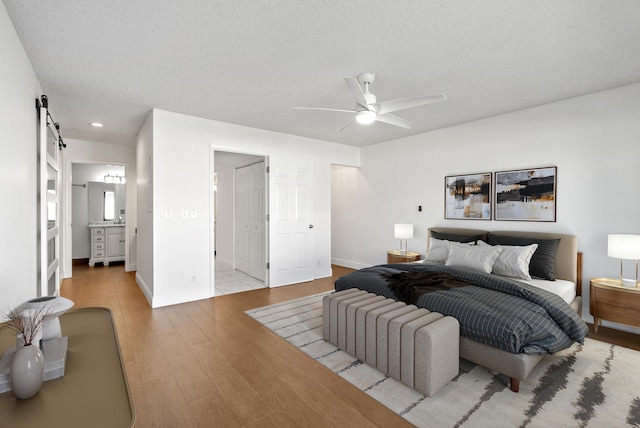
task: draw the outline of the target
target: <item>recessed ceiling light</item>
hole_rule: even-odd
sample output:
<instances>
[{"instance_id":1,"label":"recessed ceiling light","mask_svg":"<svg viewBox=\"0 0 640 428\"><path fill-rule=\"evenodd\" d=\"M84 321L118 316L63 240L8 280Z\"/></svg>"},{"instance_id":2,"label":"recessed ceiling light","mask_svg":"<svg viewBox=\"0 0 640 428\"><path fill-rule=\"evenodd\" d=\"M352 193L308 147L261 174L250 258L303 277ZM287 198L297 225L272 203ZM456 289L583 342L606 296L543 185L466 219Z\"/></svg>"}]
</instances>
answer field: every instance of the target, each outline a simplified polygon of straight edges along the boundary
<instances>
[{"instance_id":1,"label":"recessed ceiling light","mask_svg":"<svg viewBox=\"0 0 640 428\"><path fill-rule=\"evenodd\" d=\"M92 126L95 127L103 127L103 123L93 122L89 124Z\"/></svg>"}]
</instances>

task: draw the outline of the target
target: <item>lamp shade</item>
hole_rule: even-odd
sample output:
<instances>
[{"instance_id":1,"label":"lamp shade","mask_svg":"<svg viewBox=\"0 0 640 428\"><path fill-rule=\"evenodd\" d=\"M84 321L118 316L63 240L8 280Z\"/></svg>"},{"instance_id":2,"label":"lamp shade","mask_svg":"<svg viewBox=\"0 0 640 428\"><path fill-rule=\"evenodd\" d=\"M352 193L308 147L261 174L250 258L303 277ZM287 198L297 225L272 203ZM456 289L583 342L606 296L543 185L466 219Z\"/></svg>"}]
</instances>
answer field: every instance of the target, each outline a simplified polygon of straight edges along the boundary
<instances>
[{"instance_id":1,"label":"lamp shade","mask_svg":"<svg viewBox=\"0 0 640 428\"><path fill-rule=\"evenodd\" d=\"M400 239L406 239L413 238L413 224L395 224L394 227L394 232L395 238Z\"/></svg>"},{"instance_id":2,"label":"lamp shade","mask_svg":"<svg viewBox=\"0 0 640 428\"><path fill-rule=\"evenodd\" d=\"M640 259L640 235L618 234L608 234L608 256L613 258L637 260Z\"/></svg>"}]
</instances>

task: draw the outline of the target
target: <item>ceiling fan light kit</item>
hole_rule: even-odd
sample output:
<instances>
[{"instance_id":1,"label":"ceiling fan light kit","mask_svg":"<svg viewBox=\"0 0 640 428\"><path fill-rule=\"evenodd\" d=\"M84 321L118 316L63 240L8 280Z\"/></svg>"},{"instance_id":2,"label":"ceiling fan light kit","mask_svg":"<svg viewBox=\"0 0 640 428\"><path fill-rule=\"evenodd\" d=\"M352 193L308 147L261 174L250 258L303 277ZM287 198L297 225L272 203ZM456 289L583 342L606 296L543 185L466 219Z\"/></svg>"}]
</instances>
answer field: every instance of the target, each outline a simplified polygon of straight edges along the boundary
<instances>
[{"instance_id":1,"label":"ceiling fan light kit","mask_svg":"<svg viewBox=\"0 0 640 428\"><path fill-rule=\"evenodd\" d=\"M373 123L376 119L376 115L375 111L365 110L356 113L356 121L360 124L369 124Z\"/></svg>"},{"instance_id":2,"label":"ceiling fan light kit","mask_svg":"<svg viewBox=\"0 0 640 428\"><path fill-rule=\"evenodd\" d=\"M370 124L376 121L408 129L412 127L412 123L390 113L397 111L446 100L446 96L442 94L396 100L378 103L375 95L369 92L369 86L375 79L375 74L372 72L365 72L358 75L357 79L353 77L345 77L345 81L357 103L355 109L351 110L327 108L303 107L293 107L293 109L308 110L336 111L355 114L351 120L339 128L339 132L354 122L362 124Z\"/></svg>"}]
</instances>

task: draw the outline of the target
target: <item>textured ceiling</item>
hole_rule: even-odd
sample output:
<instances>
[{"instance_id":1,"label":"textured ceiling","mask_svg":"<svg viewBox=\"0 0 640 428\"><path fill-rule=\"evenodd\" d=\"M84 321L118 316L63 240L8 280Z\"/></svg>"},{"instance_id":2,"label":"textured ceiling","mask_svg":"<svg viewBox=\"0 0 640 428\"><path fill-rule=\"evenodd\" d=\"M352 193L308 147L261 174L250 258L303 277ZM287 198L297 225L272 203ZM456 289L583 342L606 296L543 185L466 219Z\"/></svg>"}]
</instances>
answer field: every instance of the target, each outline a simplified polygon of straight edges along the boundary
<instances>
[{"instance_id":1,"label":"textured ceiling","mask_svg":"<svg viewBox=\"0 0 640 428\"><path fill-rule=\"evenodd\" d=\"M136 133L152 107L221 121L358 146L362 146L615 87L640 82L640 3L636 0L597 1L573 0L556 1L505 0L501 1L401 0L371 1L330 0L320 1L285 0L187 1L127 0L94 1L80 0L51 0L45 1L3 0L50 104L51 113L60 124L64 138L133 145ZM335 130L351 118L347 113L291 110L293 106L327 107L352 109L356 106L343 79L364 71L375 71L377 78L370 88L380 101L440 93L448 95L445 102L399 111L397 115L416 124L410 131L378 122L369 126L353 125L342 131ZM89 127L88 122L104 122L102 130Z\"/></svg>"}]
</instances>

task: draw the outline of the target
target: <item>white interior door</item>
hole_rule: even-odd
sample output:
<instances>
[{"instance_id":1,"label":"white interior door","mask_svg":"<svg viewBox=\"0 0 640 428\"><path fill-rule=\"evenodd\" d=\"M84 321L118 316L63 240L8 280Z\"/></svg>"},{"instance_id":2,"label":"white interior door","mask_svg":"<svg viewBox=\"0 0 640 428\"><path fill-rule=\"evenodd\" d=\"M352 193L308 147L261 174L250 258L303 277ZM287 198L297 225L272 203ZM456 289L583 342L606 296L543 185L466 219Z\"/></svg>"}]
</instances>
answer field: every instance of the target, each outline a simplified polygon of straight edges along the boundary
<instances>
[{"instance_id":1,"label":"white interior door","mask_svg":"<svg viewBox=\"0 0 640 428\"><path fill-rule=\"evenodd\" d=\"M269 259L270 263L269 276L269 286L272 287L313 280L313 262L314 258L313 243L313 225L311 219L311 212L313 165L311 161L284 158L272 156L269 159Z\"/></svg>"},{"instance_id":2,"label":"white interior door","mask_svg":"<svg viewBox=\"0 0 640 428\"><path fill-rule=\"evenodd\" d=\"M58 146L59 134L45 107L40 107L39 146L39 160L38 167L39 183L38 206L39 250L39 285L38 296L44 296L59 295L59 283L60 279L59 266L60 242L59 244L60 191L59 180L60 176L59 165L60 152Z\"/></svg>"},{"instance_id":3,"label":"white interior door","mask_svg":"<svg viewBox=\"0 0 640 428\"><path fill-rule=\"evenodd\" d=\"M250 176L251 182L249 218L250 222L250 269L249 274L254 277L262 281L266 281L266 196L265 175L266 173L265 162L260 162L250 166Z\"/></svg>"},{"instance_id":4,"label":"white interior door","mask_svg":"<svg viewBox=\"0 0 640 428\"><path fill-rule=\"evenodd\" d=\"M266 219L265 200L265 162L259 162L248 166L236 168L235 180L236 180L235 211L236 237L236 268L262 281L266 280L266 228L265 223Z\"/></svg>"},{"instance_id":5,"label":"white interior door","mask_svg":"<svg viewBox=\"0 0 640 428\"><path fill-rule=\"evenodd\" d=\"M234 253L235 268L246 273L250 273L250 200L251 202L250 187L251 175L248 167L235 168L235 208L234 219L235 231L234 235L235 243L235 255Z\"/></svg>"}]
</instances>

